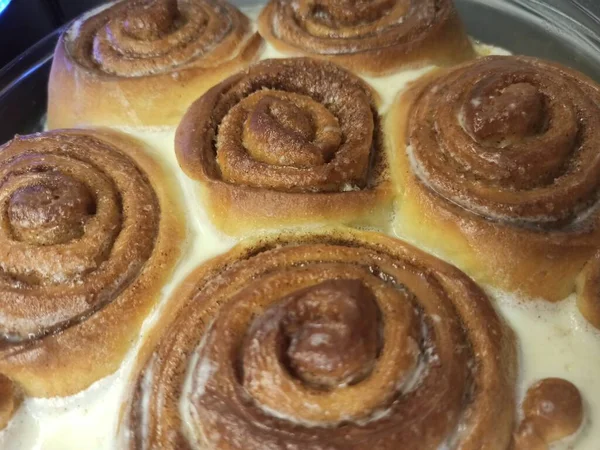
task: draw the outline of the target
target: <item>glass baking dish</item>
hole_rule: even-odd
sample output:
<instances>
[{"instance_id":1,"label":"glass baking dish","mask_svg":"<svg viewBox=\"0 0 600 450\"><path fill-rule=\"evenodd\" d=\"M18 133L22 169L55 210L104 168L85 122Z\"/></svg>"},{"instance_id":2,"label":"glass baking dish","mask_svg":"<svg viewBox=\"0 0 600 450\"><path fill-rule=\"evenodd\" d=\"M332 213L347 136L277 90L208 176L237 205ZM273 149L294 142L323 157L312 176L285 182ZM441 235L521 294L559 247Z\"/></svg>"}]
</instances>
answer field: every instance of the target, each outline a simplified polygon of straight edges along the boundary
<instances>
[{"instance_id":1,"label":"glass baking dish","mask_svg":"<svg viewBox=\"0 0 600 450\"><path fill-rule=\"evenodd\" d=\"M600 3L595 0L455 0L469 32L475 39L504 48L514 53L536 56L560 62L578 70L600 81ZM46 89L53 51L61 30L57 30L36 44L0 71L0 144L9 140L16 134L25 134L40 130L43 126L47 100ZM254 0L233 0L234 5L249 6L261 3Z\"/></svg>"},{"instance_id":2,"label":"glass baking dish","mask_svg":"<svg viewBox=\"0 0 600 450\"><path fill-rule=\"evenodd\" d=\"M600 82L600 2L596 0L455 0L470 35L480 41L502 47L514 53L536 56L560 62L585 73ZM54 47L61 30L57 30L34 46L0 71L0 145L18 133L23 134L41 130L44 126L47 97L47 84ZM239 6L249 6L256 4L256 0L242 1L232 1Z\"/></svg>"}]
</instances>

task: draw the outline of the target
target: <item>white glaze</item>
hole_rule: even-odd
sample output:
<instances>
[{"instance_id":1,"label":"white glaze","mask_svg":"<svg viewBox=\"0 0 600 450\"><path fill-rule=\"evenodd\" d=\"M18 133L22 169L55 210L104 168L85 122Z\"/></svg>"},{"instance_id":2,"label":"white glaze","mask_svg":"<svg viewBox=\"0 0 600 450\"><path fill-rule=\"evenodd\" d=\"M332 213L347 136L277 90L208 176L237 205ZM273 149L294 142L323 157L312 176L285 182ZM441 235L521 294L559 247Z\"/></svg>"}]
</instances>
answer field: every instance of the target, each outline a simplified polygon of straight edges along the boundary
<instances>
[{"instance_id":1,"label":"white glaze","mask_svg":"<svg viewBox=\"0 0 600 450\"><path fill-rule=\"evenodd\" d=\"M552 377L562 378L573 383L581 392L585 407L585 421L578 435L573 439L568 439L551 447L554 450L596 450L600 441L600 381L597 376L600 366L600 332L588 323L579 312L574 295L559 303L552 304L542 300L529 300L490 288L488 292L496 299L499 310L516 333L520 350L520 360L519 400L523 398L528 388L540 379Z\"/></svg>"}]
</instances>

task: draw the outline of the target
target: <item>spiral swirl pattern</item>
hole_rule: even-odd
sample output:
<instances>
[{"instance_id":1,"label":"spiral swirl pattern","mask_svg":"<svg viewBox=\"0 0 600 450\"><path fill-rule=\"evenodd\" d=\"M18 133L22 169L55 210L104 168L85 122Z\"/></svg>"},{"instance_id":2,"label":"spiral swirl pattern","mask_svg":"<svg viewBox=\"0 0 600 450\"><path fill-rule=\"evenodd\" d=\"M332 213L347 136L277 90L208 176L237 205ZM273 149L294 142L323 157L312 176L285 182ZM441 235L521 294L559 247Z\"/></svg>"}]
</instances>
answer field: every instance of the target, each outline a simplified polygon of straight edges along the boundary
<instances>
[{"instance_id":1,"label":"spiral swirl pattern","mask_svg":"<svg viewBox=\"0 0 600 450\"><path fill-rule=\"evenodd\" d=\"M530 299L539 298L554 302L560 301L574 292L577 277L600 245L600 211L598 199L600 168L600 156L596 150L600 142L600 91L598 86L584 75L555 63L523 56L490 56L451 69L434 71L398 97L386 123L394 149L391 166L398 193L396 232L434 248L480 282L521 294Z\"/></svg>"},{"instance_id":2,"label":"spiral swirl pattern","mask_svg":"<svg viewBox=\"0 0 600 450\"><path fill-rule=\"evenodd\" d=\"M426 185L451 202L488 219L530 227L559 230L573 224L596 203L600 176L600 155L596 150L600 144L600 93L597 87L581 75L548 63L524 57L488 57L466 65L435 80L423 91L412 111L409 128L409 151L415 172ZM592 214L588 221L597 222L598 214Z\"/></svg>"},{"instance_id":3,"label":"spiral swirl pattern","mask_svg":"<svg viewBox=\"0 0 600 450\"><path fill-rule=\"evenodd\" d=\"M182 308L139 374L124 425L129 448L142 449L154 448L271 449L394 449L400 441L406 449L436 449L444 443L459 444L461 449L507 449L512 435L516 365L513 335L502 323L484 293L459 271L399 241L376 234L338 229L307 235L283 236L242 245L191 275L174 297Z\"/></svg>"},{"instance_id":4,"label":"spiral swirl pattern","mask_svg":"<svg viewBox=\"0 0 600 450\"><path fill-rule=\"evenodd\" d=\"M348 184L362 189L368 185L372 155L376 150L376 127L377 115L374 111L374 101L370 89L355 76L333 65L306 59L269 60L256 64L247 72L233 77L214 88L202 97L190 108L178 130L177 155L182 168L193 178L220 179L229 183L291 192L341 192Z\"/></svg>"},{"instance_id":5,"label":"spiral swirl pattern","mask_svg":"<svg viewBox=\"0 0 600 450\"><path fill-rule=\"evenodd\" d=\"M259 17L259 27L261 34L278 48L290 52L330 58L334 61L360 71L381 75L404 66L457 62L474 57L474 52L451 0L428 0L424 1L398 0L357 1L353 0L271 0Z\"/></svg>"},{"instance_id":6,"label":"spiral swirl pattern","mask_svg":"<svg viewBox=\"0 0 600 450\"><path fill-rule=\"evenodd\" d=\"M116 3L90 17L80 19L67 32L67 50L77 63L94 72L122 77L139 77L159 74L189 67L216 67L228 59L234 58L251 35L251 27L248 19L234 7L221 0L130 0Z\"/></svg>"},{"instance_id":7,"label":"spiral swirl pattern","mask_svg":"<svg viewBox=\"0 0 600 450\"><path fill-rule=\"evenodd\" d=\"M108 143L94 137L81 134L54 133L17 138L3 147L0 153L0 293L4 300L0 308L0 335L4 345L20 344L38 339L80 322L117 297L140 272L153 251L159 223L160 210L154 190L146 177L130 159Z\"/></svg>"},{"instance_id":8,"label":"spiral swirl pattern","mask_svg":"<svg viewBox=\"0 0 600 450\"><path fill-rule=\"evenodd\" d=\"M19 384L27 395L39 397L69 396L87 387L93 382L115 371L135 339L144 319L156 302L180 255L185 229L176 189L165 176L162 168L149 157L140 143L126 135L106 130L59 130L24 137L19 136L0 148L0 296L3 300L0 306L0 372Z\"/></svg>"},{"instance_id":9,"label":"spiral swirl pattern","mask_svg":"<svg viewBox=\"0 0 600 450\"><path fill-rule=\"evenodd\" d=\"M357 77L333 64L309 59L266 60L254 65L247 71L232 77L209 91L192 105L177 130L176 151L180 166L188 175L214 191L207 198L208 203L215 202L215 209L226 203L230 206L222 212L235 215L235 210L242 210L246 222L257 214L272 218L292 217L301 222L301 215L308 218L334 214L341 209L355 207L358 216L378 202L377 192L382 191L387 180L387 164L381 142L379 119L373 94L369 87Z\"/></svg>"}]
</instances>

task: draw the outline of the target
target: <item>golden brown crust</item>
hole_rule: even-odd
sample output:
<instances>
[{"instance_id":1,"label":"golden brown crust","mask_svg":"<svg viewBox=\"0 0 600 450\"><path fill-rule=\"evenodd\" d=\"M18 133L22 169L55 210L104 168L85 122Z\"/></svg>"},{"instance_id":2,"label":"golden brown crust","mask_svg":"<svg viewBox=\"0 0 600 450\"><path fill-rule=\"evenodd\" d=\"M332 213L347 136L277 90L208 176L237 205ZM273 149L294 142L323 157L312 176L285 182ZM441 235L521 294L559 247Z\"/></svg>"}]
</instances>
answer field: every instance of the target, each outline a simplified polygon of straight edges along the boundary
<instances>
[{"instance_id":1,"label":"golden brown crust","mask_svg":"<svg viewBox=\"0 0 600 450\"><path fill-rule=\"evenodd\" d=\"M304 58L263 61L217 85L193 104L178 127L175 146L180 165L187 175L199 182L201 192L212 219L220 229L230 234L242 234L254 229L299 225L310 223L341 223L380 224L385 221L391 201L391 190L388 179L386 153L383 148L374 95L368 86L357 77L333 64Z\"/></svg>"},{"instance_id":2,"label":"golden brown crust","mask_svg":"<svg viewBox=\"0 0 600 450\"><path fill-rule=\"evenodd\" d=\"M347 0L271 0L261 13L258 24L261 35L280 51L290 55L303 55L327 59L356 71L373 75L384 75L400 69L419 67L431 64L444 65L458 63L475 57L475 53L455 8L451 0L426 0L417 2L406 0L351 1Z\"/></svg>"},{"instance_id":3,"label":"golden brown crust","mask_svg":"<svg viewBox=\"0 0 600 450\"><path fill-rule=\"evenodd\" d=\"M506 449L511 441L515 404L516 358L514 337L495 312L485 294L460 271L400 241L379 234L341 229L327 229L308 234L291 234L262 238L243 243L192 273L173 296L174 319L140 370L121 427L128 448L188 449L192 448L235 449L335 449L396 448L400 441L405 449L435 449L454 434L463 449Z\"/></svg>"},{"instance_id":4,"label":"golden brown crust","mask_svg":"<svg viewBox=\"0 0 600 450\"><path fill-rule=\"evenodd\" d=\"M22 395L18 387L10 380L0 374L0 430L3 430L8 424L22 401Z\"/></svg>"},{"instance_id":5,"label":"golden brown crust","mask_svg":"<svg viewBox=\"0 0 600 450\"><path fill-rule=\"evenodd\" d=\"M523 413L523 419L515 434L512 450L547 450L550 444L572 435L578 431L583 423L584 409L580 392L573 384L563 379L553 378L547 378L539 381L529 388L522 405Z\"/></svg>"},{"instance_id":6,"label":"golden brown crust","mask_svg":"<svg viewBox=\"0 0 600 450\"><path fill-rule=\"evenodd\" d=\"M71 395L116 370L137 336L143 320L155 304L162 288L179 257L185 230L175 184L148 155L138 142L124 135L104 130L61 130L16 138L0 149L0 195L3 221L0 225L0 292L4 302L0 305L2 341L0 351L0 371L21 385L27 395L46 397Z\"/></svg>"},{"instance_id":7,"label":"golden brown crust","mask_svg":"<svg viewBox=\"0 0 600 450\"><path fill-rule=\"evenodd\" d=\"M600 330L600 251L591 260L580 275L577 281L577 304L579 309L586 319L590 323Z\"/></svg>"},{"instance_id":8,"label":"golden brown crust","mask_svg":"<svg viewBox=\"0 0 600 450\"><path fill-rule=\"evenodd\" d=\"M432 75L399 97L386 122L394 150L391 160L391 171L399 193L396 218L396 232L441 253L479 281L534 297L557 302L573 292L577 276L600 244L600 215L596 206L600 165L595 149L599 143L600 94L596 85L582 75L558 65L526 57L496 57L481 58L452 70Z\"/></svg>"},{"instance_id":9,"label":"golden brown crust","mask_svg":"<svg viewBox=\"0 0 600 450\"><path fill-rule=\"evenodd\" d=\"M161 0L153 2L148 9L141 0L131 0L117 3L88 17L81 18L62 35L56 48L49 82L48 125L50 129L87 125L116 125L147 126L176 125L192 100L229 75L243 68L256 58L263 42L257 33L252 34L249 20L234 7L221 0Z\"/></svg>"}]
</instances>

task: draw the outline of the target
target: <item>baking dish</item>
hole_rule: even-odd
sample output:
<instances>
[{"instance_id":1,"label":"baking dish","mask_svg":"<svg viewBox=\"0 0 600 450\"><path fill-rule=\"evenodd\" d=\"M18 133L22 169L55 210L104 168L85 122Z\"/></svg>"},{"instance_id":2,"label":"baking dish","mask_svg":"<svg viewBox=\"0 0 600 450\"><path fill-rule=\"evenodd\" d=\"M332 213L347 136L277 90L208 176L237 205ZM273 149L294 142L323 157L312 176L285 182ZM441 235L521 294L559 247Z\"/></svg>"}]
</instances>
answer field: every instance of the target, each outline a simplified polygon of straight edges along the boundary
<instances>
[{"instance_id":1,"label":"baking dish","mask_svg":"<svg viewBox=\"0 0 600 450\"><path fill-rule=\"evenodd\" d=\"M579 69L598 79L599 75L596 40L593 30L598 29L595 16L586 8L580 4L562 2L560 6L549 2L541 3L509 1L457 1L471 34L477 39L502 46L514 52L537 55L560 61ZM3 71L0 78L0 86L6 86L0 93L0 113L4 119L0 127L0 139L7 140L15 133L25 133L39 129L43 126L46 97L46 84L53 47L57 37L56 33L41 42ZM573 8L567 12L565 8Z\"/></svg>"},{"instance_id":2,"label":"baking dish","mask_svg":"<svg viewBox=\"0 0 600 450\"><path fill-rule=\"evenodd\" d=\"M576 69L600 81L600 4L594 0L455 0L469 32L475 39L502 47L515 53L536 56L560 62ZM16 134L24 134L40 130L43 125L47 99L46 89L53 50L61 30L58 30L45 38L0 70L0 143L4 143ZM237 0L232 3L242 6L250 6L260 3L255 0Z\"/></svg>"}]
</instances>

